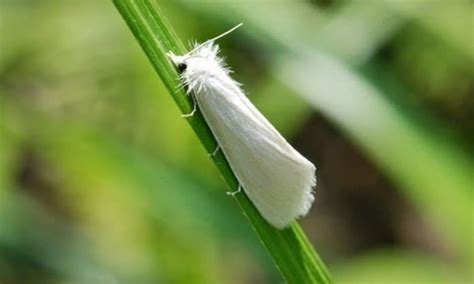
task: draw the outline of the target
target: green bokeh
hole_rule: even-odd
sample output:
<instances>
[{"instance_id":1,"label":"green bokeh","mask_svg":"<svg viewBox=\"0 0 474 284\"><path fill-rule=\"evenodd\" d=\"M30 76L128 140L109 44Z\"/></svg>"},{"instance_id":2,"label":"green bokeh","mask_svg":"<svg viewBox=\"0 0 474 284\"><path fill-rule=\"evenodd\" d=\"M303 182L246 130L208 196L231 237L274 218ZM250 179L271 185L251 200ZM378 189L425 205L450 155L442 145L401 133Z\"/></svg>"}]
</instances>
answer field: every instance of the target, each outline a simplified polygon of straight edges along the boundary
<instances>
[{"instance_id":1,"label":"green bokeh","mask_svg":"<svg viewBox=\"0 0 474 284\"><path fill-rule=\"evenodd\" d=\"M111 2L108 1L0 1L0 283L274 283L283 281L235 203L224 194L224 183ZM317 202L312 214L303 223L338 282L342 283L441 283L473 281L474 5L468 1L158 1L182 39L204 41L240 22L246 24L238 31L220 41L224 55L251 99L287 138L317 161L313 153L334 153L316 147L349 142L355 151L374 166L374 172L387 178L390 186L379 186L372 196L381 203L384 192L395 189L430 229L421 232L426 241L408 245L398 240L382 246L379 242L357 249L344 239L359 238L351 229L328 222L337 219L337 211L316 211L325 205ZM326 163L316 164L323 174L317 190L340 191L329 178L338 174L326 170ZM319 136L315 125L323 124L339 136ZM412 225L396 231L401 236L417 234Z\"/></svg>"}]
</instances>

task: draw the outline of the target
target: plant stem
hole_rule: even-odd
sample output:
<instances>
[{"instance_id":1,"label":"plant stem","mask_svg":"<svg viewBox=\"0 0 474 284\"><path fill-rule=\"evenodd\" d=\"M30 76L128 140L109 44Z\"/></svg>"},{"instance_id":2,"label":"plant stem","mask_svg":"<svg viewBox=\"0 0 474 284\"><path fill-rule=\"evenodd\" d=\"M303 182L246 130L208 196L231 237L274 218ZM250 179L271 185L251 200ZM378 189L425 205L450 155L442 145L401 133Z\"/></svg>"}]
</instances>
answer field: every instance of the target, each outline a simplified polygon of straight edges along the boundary
<instances>
[{"instance_id":1,"label":"plant stem","mask_svg":"<svg viewBox=\"0 0 474 284\"><path fill-rule=\"evenodd\" d=\"M184 46L171 27L156 3L150 0L114 0L115 5L137 40L178 106L183 113L189 113L192 109L192 103L179 85L179 77L173 65L167 57L166 53L171 51L177 54L182 54L186 52ZM329 273L298 224L294 222L288 229L279 230L271 226L265 221L245 194L242 193L235 195L235 199L259 236L262 242L272 256L274 262L288 283L331 283ZM193 117L188 118L189 123L209 154L217 147L217 143L201 114L197 112ZM239 184L223 154L220 150L213 158L215 163L230 189L237 190Z\"/></svg>"}]
</instances>

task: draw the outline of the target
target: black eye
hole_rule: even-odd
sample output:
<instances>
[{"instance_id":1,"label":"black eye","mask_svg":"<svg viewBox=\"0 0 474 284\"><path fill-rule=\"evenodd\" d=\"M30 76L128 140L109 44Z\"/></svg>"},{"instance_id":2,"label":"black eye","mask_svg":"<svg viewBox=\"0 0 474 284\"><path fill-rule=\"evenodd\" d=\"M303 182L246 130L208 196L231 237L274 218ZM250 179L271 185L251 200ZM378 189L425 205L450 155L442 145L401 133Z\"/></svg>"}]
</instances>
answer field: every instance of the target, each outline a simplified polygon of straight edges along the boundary
<instances>
[{"instance_id":1,"label":"black eye","mask_svg":"<svg viewBox=\"0 0 474 284\"><path fill-rule=\"evenodd\" d=\"M179 63L177 67L179 72L182 73L186 70L187 66L187 65L183 63Z\"/></svg>"}]
</instances>

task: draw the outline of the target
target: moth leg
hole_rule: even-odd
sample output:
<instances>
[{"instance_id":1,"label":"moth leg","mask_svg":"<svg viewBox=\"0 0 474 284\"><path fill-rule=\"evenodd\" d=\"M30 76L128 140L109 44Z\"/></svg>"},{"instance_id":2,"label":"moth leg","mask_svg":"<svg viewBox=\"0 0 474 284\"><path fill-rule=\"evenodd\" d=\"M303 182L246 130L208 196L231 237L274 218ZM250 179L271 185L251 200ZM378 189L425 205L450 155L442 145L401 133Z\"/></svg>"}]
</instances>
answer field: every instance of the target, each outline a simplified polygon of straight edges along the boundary
<instances>
[{"instance_id":1,"label":"moth leg","mask_svg":"<svg viewBox=\"0 0 474 284\"><path fill-rule=\"evenodd\" d=\"M217 146L213 152L212 153L208 153L208 156L213 157L216 155L220 148L220 147L218 144Z\"/></svg>"},{"instance_id":2,"label":"moth leg","mask_svg":"<svg viewBox=\"0 0 474 284\"><path fill-rule=\"evenodd\" d=\"M227 195L235 196L236 194L242 191L242 187L240 184L238 187L238 190L229 192L227 192Z\"/></svg>"},{"instance_id":3,"label":"moth leg","mask_svg":"<svg viewBox=\"0 0 474 284\"><path fill-rule=\"evenodd\" d=\"M193 109L190 113L186 114L182 114L181 117L185 118L190 117L192 117L195 113L197 109L197 104L195 99L193 95L191 95L191 96L193 103Z\"/></svg>"}]
</instances>

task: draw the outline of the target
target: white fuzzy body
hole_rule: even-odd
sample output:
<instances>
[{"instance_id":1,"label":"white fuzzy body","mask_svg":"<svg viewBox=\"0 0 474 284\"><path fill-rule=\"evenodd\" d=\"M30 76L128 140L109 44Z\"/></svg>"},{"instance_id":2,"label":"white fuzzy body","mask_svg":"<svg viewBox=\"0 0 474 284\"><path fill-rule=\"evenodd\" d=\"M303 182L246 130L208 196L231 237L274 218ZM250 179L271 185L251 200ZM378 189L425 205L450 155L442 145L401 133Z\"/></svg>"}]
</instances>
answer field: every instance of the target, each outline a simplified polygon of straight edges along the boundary
<instances>
[{"instance_id":1,"label":"white fuzzy body","mask_svg":"<svg viewBox=\"0 0 474 284\"><path fill-rule=\"evenodd\" d=\"M230 71L218 55L218 46L211 41L198 46L191 52L183 56L169 55L176 65L185 64L186 68L181 74L181 78L187 89L188 93L194 96L198 106L243 189L257 209L266 220L277 228L284 228L297 218L307 214L314 200L312 190L316 183L315 166L293 148L255 107L244 94L240 88L238 83L229 76Z\"/></svg>"}]
</instances>

